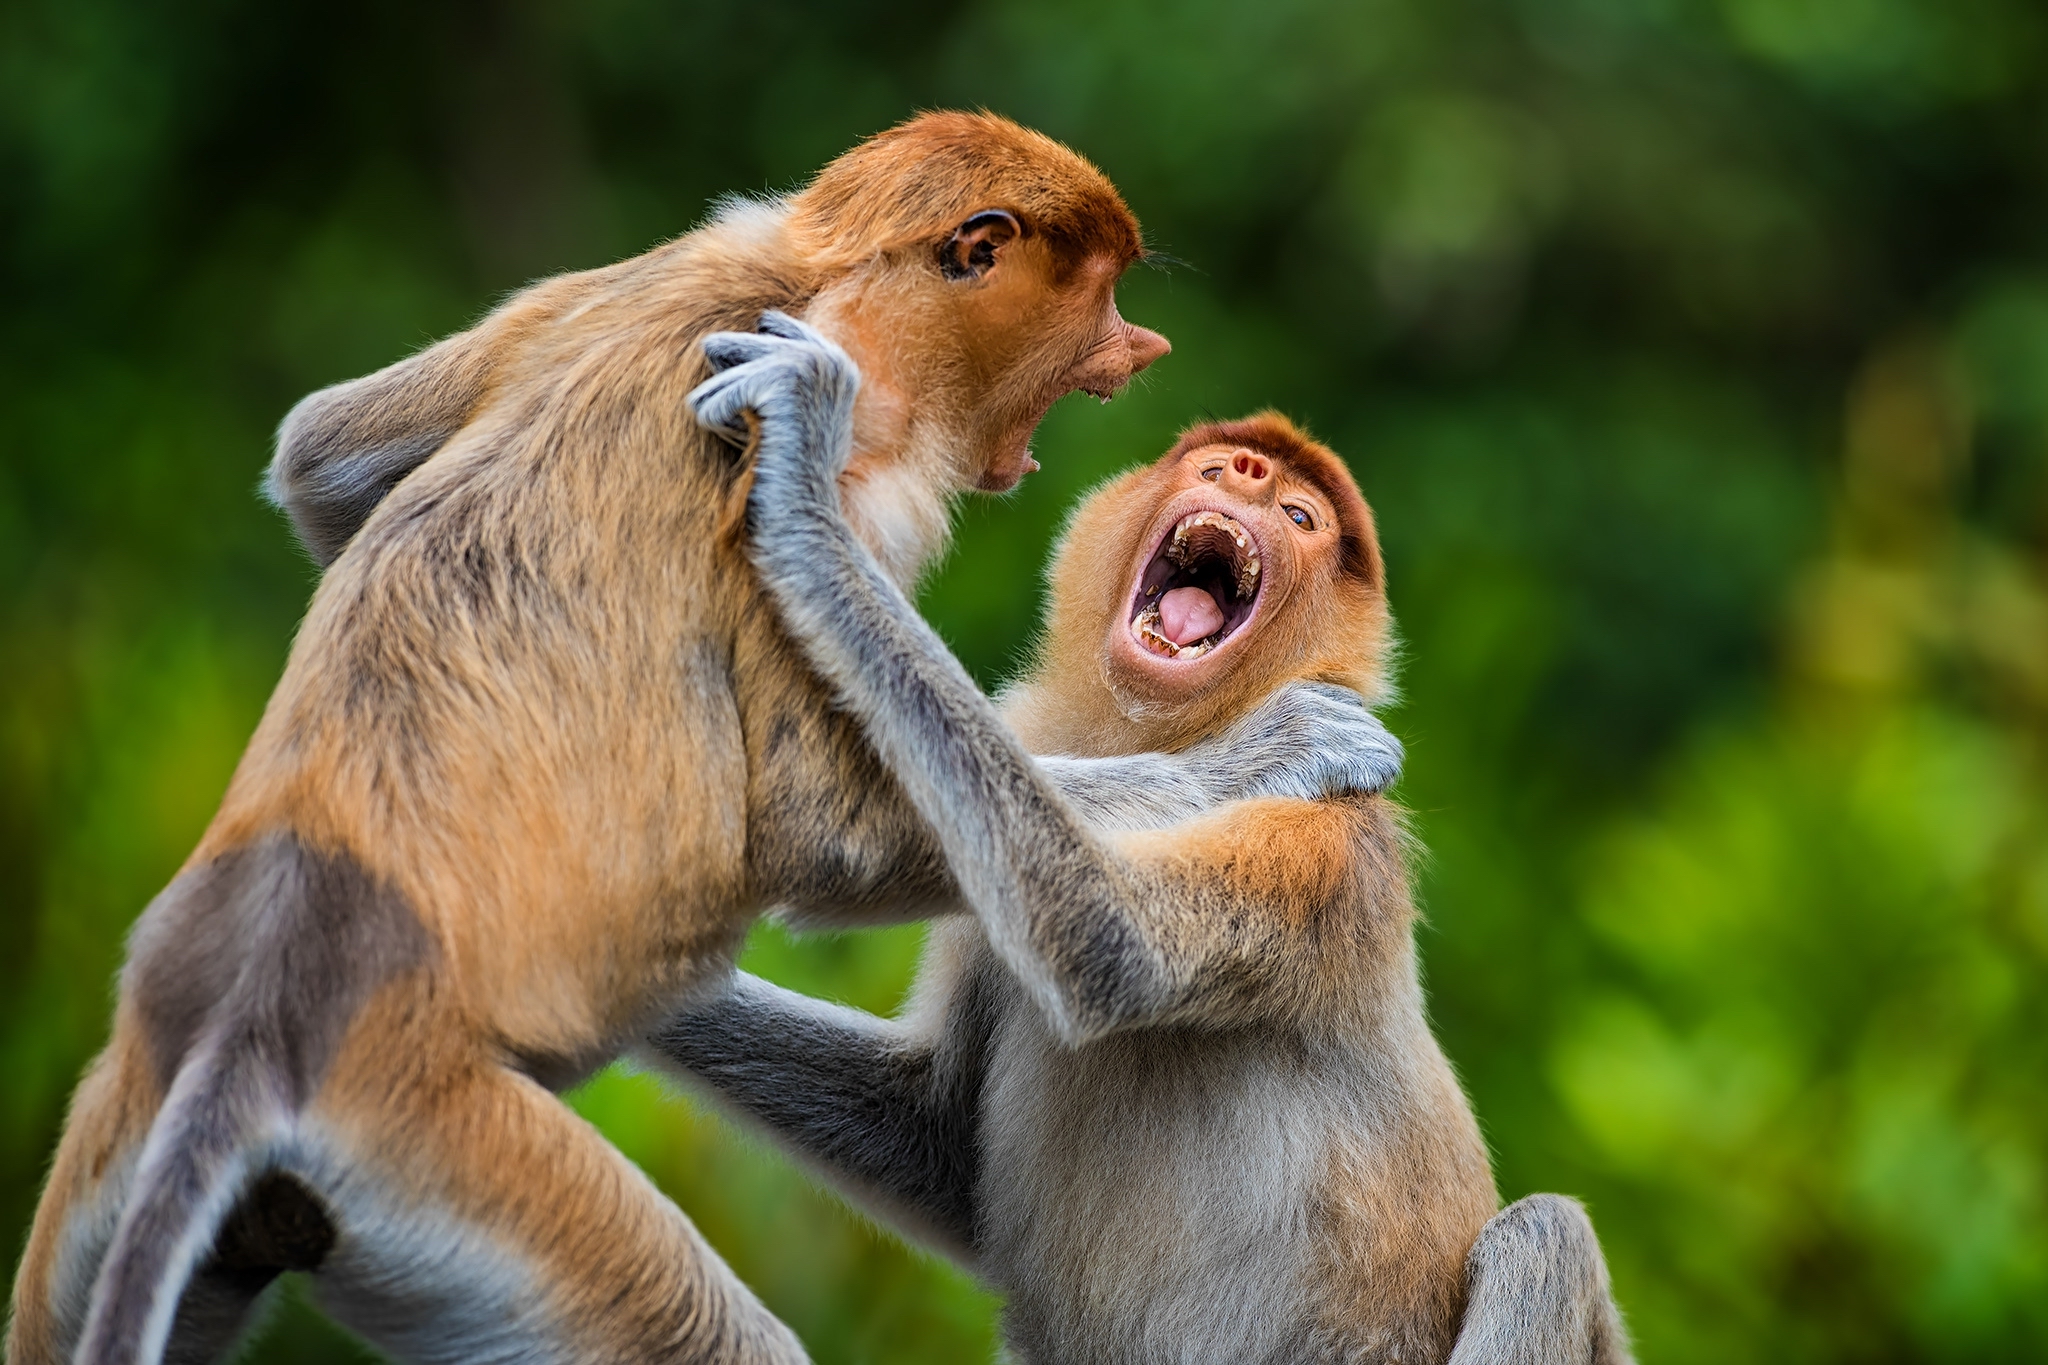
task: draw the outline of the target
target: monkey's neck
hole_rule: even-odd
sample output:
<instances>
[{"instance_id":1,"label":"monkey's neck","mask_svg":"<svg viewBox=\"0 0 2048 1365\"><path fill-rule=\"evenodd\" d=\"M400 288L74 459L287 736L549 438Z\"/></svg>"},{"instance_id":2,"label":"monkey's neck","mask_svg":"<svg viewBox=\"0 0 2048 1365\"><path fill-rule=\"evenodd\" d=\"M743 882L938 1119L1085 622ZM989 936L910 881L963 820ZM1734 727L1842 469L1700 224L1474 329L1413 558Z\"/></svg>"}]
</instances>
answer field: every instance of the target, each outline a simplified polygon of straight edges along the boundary
<instances>
[{"instance_id":1,"label":"monkey's neck","mask_svg":"<svg viewBox=\"0 0 2048 1365\"><path fill-rule=\"evenodd\" d=\"M852 530L875 555L883 570L907 594L912 594L923 571L938 559L950 542L949 498L943 486L914 460L863 460L858 453L841 480L842 505Z\"/></svg>"},{"instance_id":2,"label":"monkey's neck","mask_svg":"<svg viewBox=\"0 0 2048 1365\"><path fill-rule=\"evenodd\" d=\"M1077 682L1048 671L1033 672L1004 688L998 699L1000 710L1027 749L1036 754L1099 757L1176 750L1201 737L1199 725L1191 725L1187 707L1125 707L1105 682L1091 671Z\"/></svg>"}]
</instances>

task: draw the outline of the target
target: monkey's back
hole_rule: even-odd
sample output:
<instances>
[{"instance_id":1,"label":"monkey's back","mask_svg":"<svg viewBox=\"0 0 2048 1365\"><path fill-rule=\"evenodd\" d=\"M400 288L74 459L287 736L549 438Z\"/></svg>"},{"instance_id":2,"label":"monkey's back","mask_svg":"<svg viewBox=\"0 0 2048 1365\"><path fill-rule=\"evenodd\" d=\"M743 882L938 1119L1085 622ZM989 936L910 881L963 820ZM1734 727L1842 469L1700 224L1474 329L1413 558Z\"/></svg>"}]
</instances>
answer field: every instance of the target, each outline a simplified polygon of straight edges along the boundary
<instances>
[{"instance_id":1,"label":"monkey's back","mask_svg":"<svg viewBox=\"0 0 2048 1365\"><path fill-rule=\"evenodd\" d=\"M266 713L195 864L283 829L317 847L344 850L404 897L441 947L443 987L477 1023L518 1049L563 1059L600 1055L703 969L727 956L745 927L747 758L732 657L738 623L764 613L732 519L739 455L697 429L682 400L704 369L695 336L756 317L763 285L714 244L685 239L630 262L539 286L500 310L520 340L481 408L443 448L392 491L321 582Z\"/></svg>"}]
</instances>

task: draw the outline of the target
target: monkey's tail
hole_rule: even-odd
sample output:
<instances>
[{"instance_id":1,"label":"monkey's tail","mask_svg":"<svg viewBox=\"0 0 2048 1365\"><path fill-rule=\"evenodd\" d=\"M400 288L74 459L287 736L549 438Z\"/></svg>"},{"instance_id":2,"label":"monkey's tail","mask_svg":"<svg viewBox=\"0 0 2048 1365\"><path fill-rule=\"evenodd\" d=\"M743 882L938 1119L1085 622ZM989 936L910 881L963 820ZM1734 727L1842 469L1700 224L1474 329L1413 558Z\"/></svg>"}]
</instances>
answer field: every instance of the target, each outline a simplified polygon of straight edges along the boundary
<instances>
[{"instance_id":1,"label":"monkey's tail","mask_svg":"<svg viewBox=\"0 0 2048 1365\"><path fill-rule=\"evenodd\" d=\"M283 1128L288 1113L277 1068L266 1060L267 1049L245 1029L216 1028L187 1055L145 1140L125 1208L94 1284L86 1324L73 1365L151 1365L162 1357L184 1289L210 1248L260 1153Z\"/></svg>"}]
</instances>

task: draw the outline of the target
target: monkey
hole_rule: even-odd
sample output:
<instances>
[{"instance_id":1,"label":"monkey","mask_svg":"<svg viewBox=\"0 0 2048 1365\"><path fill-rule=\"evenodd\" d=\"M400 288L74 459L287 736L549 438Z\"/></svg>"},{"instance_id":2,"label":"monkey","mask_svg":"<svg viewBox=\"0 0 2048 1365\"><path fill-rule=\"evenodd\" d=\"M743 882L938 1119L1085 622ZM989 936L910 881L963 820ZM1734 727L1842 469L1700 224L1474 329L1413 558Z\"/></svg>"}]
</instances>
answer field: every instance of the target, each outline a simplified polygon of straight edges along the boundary
<instances>
[{"instance_id":1,"label":"monkey","mask_svg":"<svg viewBox=\"0 0 2048 1365\"><path fill-rule=\"evenodd\" d=\"M1168 346L1117 313L1115 283L1144 250L1135 218L1102 173L1061 144L991 115L932 113L859 144L789 197L730 203L703 227L628 261L531 285L467 330L383 371L309 395L283 421L270 485L325 568L267 707L199 844L131 931L108 1043L77 1087L13 1290L6 1352L11 1365L209 1360L232 1344L265 1286L286 1270L303 1271L328 1314L393 1356L420 1361L799 1361L804 1351L668 1200L557 1098L730 964L751 920L775 906L802 922L872 924L957 894L933 836L789 638L745 555L748 456L694 423L680 400L708 372L699 339L778 307L798 312L867 367L844 499L869 551L905 583L942 547L955 493L1009 488L1034 466L1028 441L1047 407L1068 391L1112 394ZM1372 733L1363 709L1296 692L1239 735L1271 764L1233 767L1197 750L1120 765L1067 764L1076 795L1144 805L1134 783L1220 795L1337 783L1328 737Z\"/></svg>"},{"instance_id":2,"label":"monkey","mask_svg":"<svg viewBox=\"0 0 2048 1365\"><path fill-rule=\"evenodd\" d=\"M1340 458L1277 413L1193 426L1158 462L1114 479L1079 505L1056 552L1037 662L992 705L853 534L835 496L861 377L850 356L795 319L768 317L761 333L706 340L719 373L692 395L701 422L757 428L751 511L754 560L789 626L937 835L968 911L936 922L905 1017L885 1021L736 974L650 1035L647 1056L758 1124L877 1218L948 1253L1005 1293L1004 1340L1021 1361L1628 1362L1630 1351L1592 1225L1575 1200L1536 1194L1502 1211L1471 1107L1427 1024L1417 969L1402 822L1385 798L1364 789L1324 799L1253 797L1169 821L1157 810L1114 821L1081 817L1031 752L1080 755L1172 748L1233 722L1282 681L1311 680L1374 695L1383 685L1390 626L1374 517Z\"/></svg>"}]
</instances>

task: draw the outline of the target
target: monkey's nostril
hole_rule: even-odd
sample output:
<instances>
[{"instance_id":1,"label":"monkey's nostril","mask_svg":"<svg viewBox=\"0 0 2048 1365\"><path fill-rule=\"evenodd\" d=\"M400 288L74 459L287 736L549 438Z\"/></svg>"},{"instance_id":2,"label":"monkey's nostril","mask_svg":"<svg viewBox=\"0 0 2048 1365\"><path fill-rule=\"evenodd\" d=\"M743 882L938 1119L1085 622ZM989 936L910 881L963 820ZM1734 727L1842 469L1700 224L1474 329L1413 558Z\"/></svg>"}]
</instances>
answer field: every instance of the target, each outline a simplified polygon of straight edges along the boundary
<instances>
[{"instance_id":1,"label":"monkey's nostril","mask_svg":"<svg viewBox=\"0 0 2048 1365\"><path fill-rule=\"evenodd\" d=\"M1262 480L1269 476L1269 468L1265 461L1247 450L1239 450L1234 457L1232 468L1238 474L1253 480Z\"/></svg>"}]
</instances>

